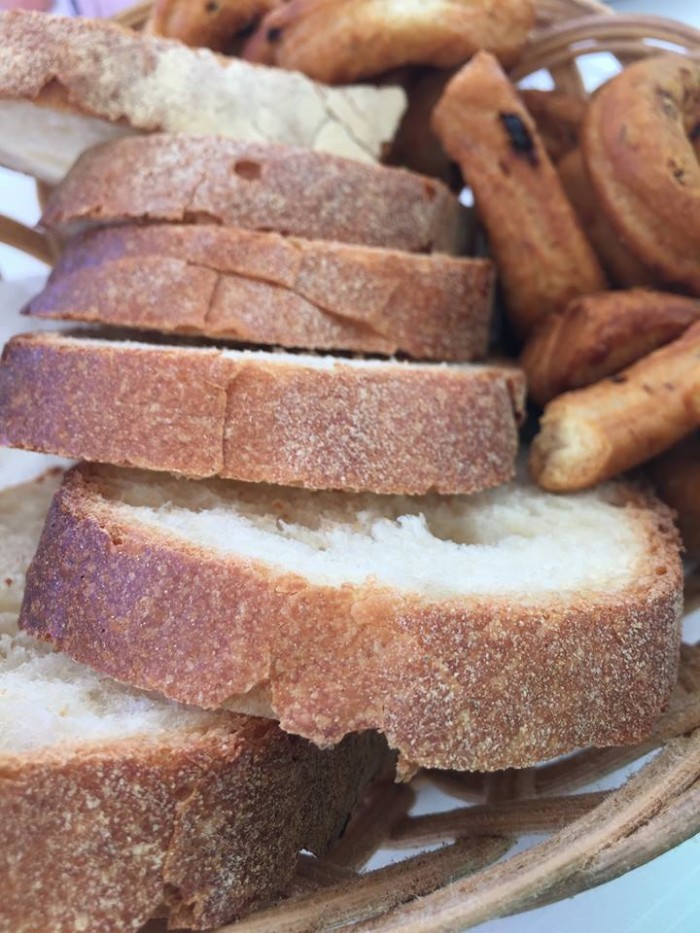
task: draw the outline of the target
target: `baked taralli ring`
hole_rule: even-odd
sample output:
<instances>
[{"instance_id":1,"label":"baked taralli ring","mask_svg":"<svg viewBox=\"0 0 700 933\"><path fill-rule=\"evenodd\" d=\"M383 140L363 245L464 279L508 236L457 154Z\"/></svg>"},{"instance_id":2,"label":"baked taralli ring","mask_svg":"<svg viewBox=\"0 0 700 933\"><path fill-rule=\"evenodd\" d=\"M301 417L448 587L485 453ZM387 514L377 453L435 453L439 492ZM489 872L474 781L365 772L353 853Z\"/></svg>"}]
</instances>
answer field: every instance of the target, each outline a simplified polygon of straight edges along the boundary
<instances>
[{"instance_id":1,"label":"baked taralli ring","mask_svg":"<svg viewBox=\"0 0 700 933\"><path fill-rule=\"evenodd\" d=\"M206 47L223 52L229 50L234 40L253 26L262 17L284 0L217 0L211 3L204 0L157 0L146 26L146 32L179 40L192 47Z\"/></svg>"},{"instance_id":2,"label":"baked taralli ring","mask_svg":"<svg viewBox=\"0 0 700 933\"><path fill-rule=\"evenodd\" d=\"M405 65L429 65L451 69L462 64L479 49L488 49L506 65L514 64L534 23L534 3L530 0L447 0L401 0L385 3L374 0L291 0L267 15L245 47L242 55L249 60L301 71L314 79L330 84L348 82L377 75Z\"/></svg>"},{"instance_id":3,"label":"baked taralli ring","mask_svg":"<svg viewBox=\"0 0 700 933\"><path fill-rule=\"evenodd\" d=\"M583 126L582 139L583 153L592 183L605 214L626 246L666 284L678 286L700 296L700 167L693 142L700 125L700 61L678 55L664 55L645 59L631 65L601 88L590 104Z\"/></svg>"}]
</instances>

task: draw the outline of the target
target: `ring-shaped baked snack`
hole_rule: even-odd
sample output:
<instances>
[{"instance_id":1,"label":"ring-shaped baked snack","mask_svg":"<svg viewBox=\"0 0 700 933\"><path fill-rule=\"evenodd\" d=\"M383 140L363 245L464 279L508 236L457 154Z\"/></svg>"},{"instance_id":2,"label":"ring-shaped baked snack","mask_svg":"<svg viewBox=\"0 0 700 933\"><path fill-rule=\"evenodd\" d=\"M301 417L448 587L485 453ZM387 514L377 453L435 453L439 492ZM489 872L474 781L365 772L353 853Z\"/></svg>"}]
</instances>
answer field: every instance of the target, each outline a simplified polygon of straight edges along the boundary
<instances>
[{"instance_id":1,"label":"ring-shaped baked snack","mask_svg":"<svg viewBox=\"0 0 700 933\"><path fill-rule=\"evenodd\" d=\"M625 245L664 282L700 295L700 167L693 141L700 125L700 61L674 54L648 58L631 65L601 88L590 104L584 123L582 138L583 152L591 180L603 210Z\"/></svg>"},{"instance_id":2,"label":"ring-shaped baked snack","mask_svg":"<svg viewBox=\"0 0 700 933\"><path fill-rule=\"evenodd\" d=\"M243 56L252 61L300 71L317 80L330 84L350 82L380 74L407 65L431 65L442 69L460 66L480 49L488 49L505 65L514 64L534 24L534 3L530 0L447 0L394 0L390 4L371 0L291 0L267 15L244 48Z\"/></svg>"}]
</instances>

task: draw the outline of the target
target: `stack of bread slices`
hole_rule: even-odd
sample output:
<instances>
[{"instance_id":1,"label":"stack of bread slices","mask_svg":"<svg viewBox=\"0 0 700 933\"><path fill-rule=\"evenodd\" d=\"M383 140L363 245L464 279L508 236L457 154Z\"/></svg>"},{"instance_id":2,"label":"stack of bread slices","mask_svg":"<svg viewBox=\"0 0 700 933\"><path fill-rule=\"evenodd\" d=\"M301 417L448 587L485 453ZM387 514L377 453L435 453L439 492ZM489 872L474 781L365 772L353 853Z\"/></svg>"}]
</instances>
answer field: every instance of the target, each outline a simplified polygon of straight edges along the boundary
<instances>
[{"instance_id":1,"label":"stack of bread slices","mask_svg":"<svg viewBox=\"0 0 700 933\"><path fill-rule=\"evenodd\" d=\"M7 343L0 367L0 441L82 461L63 476L9 494L0 504L4 527L1 575L24 599L11 598L0 645L0 709L3 718L0 822L9 829L0 854L9 892L0 904L0 930L133 930L159 912L174 926L208 929L284 888L300 847L324 852L337 838L354 802L397 751L400 777L421 767L479 771L521 767L588 745L627 744L645 738L670 697L677 671L682 574L671 513L644 489L623 481L574 495L554 496L517 477L518 433L526 390L520 370L487 357L494 273L489 260L458 257L466 241L460 206L443 184L402 170L369 165L314 151L213 137L154 135L113 140L83 155L51 198L43 224L63 238L64 250L45 290L25 309L30 316L91 326L19 335Z\"/></svg>"}]
</instances>

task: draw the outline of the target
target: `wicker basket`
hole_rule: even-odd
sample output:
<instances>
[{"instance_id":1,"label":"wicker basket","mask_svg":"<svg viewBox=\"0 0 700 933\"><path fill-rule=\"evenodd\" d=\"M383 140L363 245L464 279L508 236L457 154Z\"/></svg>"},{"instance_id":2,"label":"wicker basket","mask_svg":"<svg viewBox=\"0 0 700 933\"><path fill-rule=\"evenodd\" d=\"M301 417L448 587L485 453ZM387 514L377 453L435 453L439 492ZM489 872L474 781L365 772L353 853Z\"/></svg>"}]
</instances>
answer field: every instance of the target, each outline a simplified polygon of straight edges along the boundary
<instances>
[{"instance_id":1,"label":"wicker basket","mask_svg":"<svg viewBox=\"0 0 700 933\"><path fill-rule=\"evenodd\" d=\"M542 767L492 774L420 773L411 784L378 787L354 818L340 844L322 861L301 855L297 877L284 900L224 930L239 933L320 930L334 928L419 931L466 929L492 918L550 903L610 880L650 860L700 831L700 646L684 645L679 685L671 705L649 741L638 747L587 751ZM536 32L513 76L518 81L538 71L548 71L554 86L585 97L586 91L579 67L581 58L594 52L611 52L622 65L655 52L659 42L670 43L683 53L700 54L700 32L682 24L652 16L613 16L607 7L592 0L545 0L539 3ZM49 262L53 251L40 235L0 217L0 239ZM427 782L456 798L457 811L408 817L415 795ZM447 841L443 848L364 874L361 869L378 849L424 846ZM591 792L585 789L644 759L653 750L659 752L616 790ZM121 24L142 28L152 4L143 3L119 16ZM519 836L546 833L545 841L504 859ZM688 578L687 611L700 608L700 572Z\"/></svg>"}]
</instances>

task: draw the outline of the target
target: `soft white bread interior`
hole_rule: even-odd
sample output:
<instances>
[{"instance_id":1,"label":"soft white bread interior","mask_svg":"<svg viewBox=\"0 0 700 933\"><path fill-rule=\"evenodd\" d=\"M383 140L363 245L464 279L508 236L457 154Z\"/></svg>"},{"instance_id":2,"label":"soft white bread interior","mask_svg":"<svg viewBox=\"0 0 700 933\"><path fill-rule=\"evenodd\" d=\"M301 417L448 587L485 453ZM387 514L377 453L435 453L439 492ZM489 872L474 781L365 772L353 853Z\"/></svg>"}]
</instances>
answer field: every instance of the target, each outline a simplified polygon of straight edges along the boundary
<instances>
[{"instance_id":1,"label":"soft white bread interior","mask_svg":"<svg viewBox=\"0 0 700 933\"><path fill-rule=\"evenodd\" d=\"M283 733L273 723L225 712L194 709L121 685L18 631L16 610L28 562L36 545L57 476L0 493L0 774L1 876L0 929L5 933L76 933L134 932L155 913L168 918L172 927L201 929L220 925L280 890L293 873L300 848L321 852L336 838L368 780L388 762L384 743L374 735L359 736L327 753Z\"/></svg>"},{"instance_id":2,"label":"soft white bread interior","mask_svg":"<svg viewBox=\"0 0 700 933\"><path fill-rule=\"evenodd\" d=\"M677 539L670 513L648 493L623 483L574 496L554 496L522 483L467 498L416 498L320 493L220 482L198 483L87 465L71 472L55 500L31 574L21 620L25 627L116 678L199 706L266 710L287 729L325 746L358 729L380 729L407 760L424 766L485 770L523 765L588 745L634 742L648 733L671 693L678 661L681 570Z\"/></svg>"},{"instance_id":3,"label":"soft white bread interior","mask_svg":"<svg viewBox=\"0 0 700 933\"><path fill-rule=\"evenodd\" d=\"M20 11L0 12L0 163L55 185L81 153L94 144L129 132L212 133L242 139L293 144L364 161L377 161L385 143L390 142L405 107L405 93L398 87L355 86L331 89L299 74L222 57L203 49L191 49L178 42L138 34L109 22Z\"/></svg>"}]
</instances>

